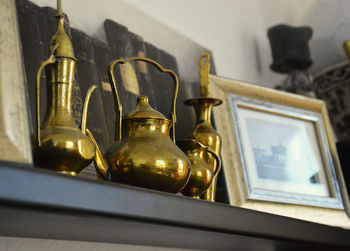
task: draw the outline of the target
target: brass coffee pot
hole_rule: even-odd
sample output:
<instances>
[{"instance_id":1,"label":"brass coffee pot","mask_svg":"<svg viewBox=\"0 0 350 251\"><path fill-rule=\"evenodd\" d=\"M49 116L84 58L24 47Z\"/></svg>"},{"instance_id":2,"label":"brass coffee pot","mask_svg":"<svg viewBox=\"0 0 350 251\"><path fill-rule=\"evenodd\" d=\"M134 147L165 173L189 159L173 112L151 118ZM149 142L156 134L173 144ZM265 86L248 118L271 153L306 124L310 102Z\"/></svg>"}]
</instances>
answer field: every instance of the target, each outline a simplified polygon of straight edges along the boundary
<instances>
[{"instance_id":1,"label":"brass coffee pot","mask_svg":"<svg viewBox=\"0 0 350 251\"><path fill-rule=\"evenodd\" d=\"M50 45L50 57L42 63L37 73L37 83L36 87L37 107L36 113L37 123L37 141L34 147L34 157L35 165L41 167L57 171L61 173L67 174L75 176L85 167L90 164L95 156L95 146L88 136L84 134L86 130L86 122L89 99L96 86L90 88L85 99L82 118L81 131L76 125L73 119L72 108L73 85L77 59L74 56L72 44L64 29L64 23L65 17L62 12L61 4L61 0L57 0L57 32L52 38ZM48 95L48 106L42 127L40 125L40 81L42 70L47 66L46 74Z\"/></svg>"},{"instance_id":2,"label":"brass coffee pot","mask_svg":"<svg viewBox=\"0 0 350 251\"><path fill-rule=\"evenodd\" d=\"M191 164L191 176L189 181L186 186L181 192L183 194L200 200L200 196L208 189L211 184L213 179L215 179L220 169L221 165L221 161L219 157L213 152L208 149L208 147L202 144L198 141L193 139L187 139L183 140L176 141L176 143L180 148L187 155L190 160ZM211 169L216 166L215 170Z\"/></svg>"},{"instance_id":3,"label":"brass coffee pot","mask_svg":"<svg viewBox=\"0 0 350 251\"><path fill-rule=\"evenodd\" d=\"M197 98L190 99L185 101L185 104L192 106L195 108L197 118L197 122L193 131L189 136L189 138L195 139L204 145L208 147L209 150L213 152L218 156L220 156L221 146L221 138L219 134L215 131L211 122L211 113L213 106L221 105L222 101L216 98L210 97L209 81L210 63L210 58L209 53L204 53L200 58L200 83L201 97ZM215 201L216 185L216 177L214 177L212 183L202 196L203 199L210 201ZM216 169L220 169L221 166L214 162L212 165L211 169L218 173L220 170L216 171Z\"/></svg>"},{"instance_id":4,"label":"brass coffee pot","mask_svg":"<svg viewBox=\"0 0 350 251\"><path fill-rule=\"evenodd\" d=\"M95 164L102 175L106 175L108 167L111 180L117 182L164 191L174 193L181 191L185 186L189 179L190 175L190 162L186 155L175 145L175 124L176 120L175 109L176 101L178 90L178 80L176 74L172 71L164 68L156 62L147 58L136 57L134 58L114 60L109 67L109 76L115 99L116 117L116 143L109 148L107 152L107 160L106 162L98 148L95 160ZM122 106L119 99L115 77L113 71L115 65L128 63L133 61L141 61L149 63L163 72L170 74L174 80L175 87L172 104L172 116L171 120L167 119L164 115L154 110L149 104L147 96L139 96L136 109L122 118ZM172 140L169 134L172 129ZM87 134L93 139L93 136L88 132Z\"/></svg>"}]
</instances>

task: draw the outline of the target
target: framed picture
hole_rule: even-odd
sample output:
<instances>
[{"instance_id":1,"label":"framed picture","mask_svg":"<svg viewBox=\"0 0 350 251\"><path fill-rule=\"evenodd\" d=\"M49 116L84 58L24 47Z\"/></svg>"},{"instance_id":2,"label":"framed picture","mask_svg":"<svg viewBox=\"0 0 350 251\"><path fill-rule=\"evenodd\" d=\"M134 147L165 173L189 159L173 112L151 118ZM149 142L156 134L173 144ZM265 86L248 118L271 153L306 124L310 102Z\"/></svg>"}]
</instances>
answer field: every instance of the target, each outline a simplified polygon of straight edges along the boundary
<instances>
[{"instance_id":1,"label":"framed picture","mask_svg":"<svg viewBox=\"0 0 350 251\"><path fill-rule=\"evenodd\" d=\"M223 100L223 105L216 107L214 113L217 130L223 139L222 146L222 152L224 175L228 190L230 204L273 213L335 225L350 227L350 222L345 213L343 205L348 205L348 197L334 144L332 131L329 121L324 101L304 97L237 81L211 76L212 95ZM345 199L343 204L342 194Z\"/></svg>"},{"instance_id":2,"label":"framed picture","mask_svg":"<svg viewBox=\"0 0 350 251\"><path fill-rule=\"evenodd\" d=\"M31 148L29 127L27 105L25 91L25 82L23 72L21 50L21 46L18 32L16 10L15 4L14 0L0 0L0 89L0 161L21 163L28 165L32 165L32 152Z\"/></svg>"},{"instance_id":3,"label":"framed picture","mask_svg":"<svg viewBox=\"0 0 350 251\"><path fill-rule=\"evenodd\" d=\"M315 112L275 104L252 98L241 97L233 94L228 94L233 120L235 126L235 133L238 140L238 144L242 159L242 165L249 198L261 200L285 202L334 208L343 208L338 185L321 115Z\"/></svg>"}]
</instances>

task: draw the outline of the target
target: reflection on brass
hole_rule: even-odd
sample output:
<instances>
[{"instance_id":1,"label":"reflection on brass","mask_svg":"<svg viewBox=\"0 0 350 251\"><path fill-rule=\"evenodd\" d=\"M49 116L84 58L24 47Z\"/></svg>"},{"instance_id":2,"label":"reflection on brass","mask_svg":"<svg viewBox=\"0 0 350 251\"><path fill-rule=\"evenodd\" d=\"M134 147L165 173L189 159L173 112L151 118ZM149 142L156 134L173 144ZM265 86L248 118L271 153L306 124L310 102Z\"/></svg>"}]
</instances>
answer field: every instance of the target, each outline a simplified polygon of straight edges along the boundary
<instances>
[{"instance_id":1,"label":"reflection on brass","mask_svg":"<svg viewBox=\"0 0 350 251\"><path fill-rule=\"evenodd\" d=\"M182 194L195 198L199 199L206 189L207 190L210 185L212 181L216 176L219 171L221 166L221 162L219 156L207 149L209 148L198 141L193 139L186 139L175 142L185 154L186 153L191 163L191 176L189 181L186 186L182 191ZM217 166L216 170L212 169Z\"/></svg>"},{"instance_id":2,"label":"reflection on brass","mask_svg":"<svg viewBox=\"0 0 350 251\"><path fill-rule=\"evenodd\" d=\"M221 144L221 138L219 134L215 131L211 123L211 113L213 106L221 105L222 101L221 100L210 97L209 86L209 82L210 60L209 53L204 53L200 58L200 73L201 85L200 83L202 97L186 100L184 104L193 106L195 109L197 118L197 122L195 127L193 131L189 136L189 137L197 140L201 143L208 147L209 150L213 152L218 156L220 156ZM210 201L215 201L216 185L216 177L214 177L212 183L202 196L203 199ZM211 170L213 170L218 173L220 167L214 162L212 162Z\"/></svg>"},{"instance_id":3,"label":"reflection on brass","mask_svg":"<svg viewBox=\"0 0 350 251\"><path fill-rule=\"evenodd\" d=\"M64 21L65 17L62 13L61 4L61 0L57 0L57 32L52 38L50 45L50 57L42 63L37 74L37 108L36 112L37 120L37 143L34 149L34 157L35 165L41 167L57 171L61 173L67 174L75 176L85 167L90 164L95 156L95 146L88 136L85 135L88 104L92 93L96 88L96 86L91 87L88 91L84 104L82 119L82 127L80 131L73 119L72 102L74 77L76 69L76 60L71 42L64 30ZM42 70L47 66L46 74L48 94L48 105L46 114L42 126L40 124L40 81Z\"/></svg>"},{"instance_id":4,"label":"reflection on brass","mask_svg":"<svg viewBox=\"0 0 350 251\"><path fill-rule=\"evenodd\" d=\"M151 59L135 57L137 58L114 60L109 67L109 76L115 99L116 110L117 114L116 119L116 142L107 151L107 161L104 161L103 157L100 153L96 153L95 164L102 175L107 173L109 167L110 179L113 181L169 192L176 193L182 190L188 181L190 176L190 162L186 155L174 144L175 136L174 126L176 119L175 112L175 108L178 89L178 79L174 72L167 70ZM149 104L147 96L139 96L136 109L122 118L122 106L120 102L113 72L115 64L126 64L132 61L142 61L153 65L163 72L169 73L173 77L175 84L175 89L173 97L172 110L172 116L171 120L167 119L160 113L154 110ZM173 141L169 134L171 128L173 133Z\"/></svg>"}]
</instances>

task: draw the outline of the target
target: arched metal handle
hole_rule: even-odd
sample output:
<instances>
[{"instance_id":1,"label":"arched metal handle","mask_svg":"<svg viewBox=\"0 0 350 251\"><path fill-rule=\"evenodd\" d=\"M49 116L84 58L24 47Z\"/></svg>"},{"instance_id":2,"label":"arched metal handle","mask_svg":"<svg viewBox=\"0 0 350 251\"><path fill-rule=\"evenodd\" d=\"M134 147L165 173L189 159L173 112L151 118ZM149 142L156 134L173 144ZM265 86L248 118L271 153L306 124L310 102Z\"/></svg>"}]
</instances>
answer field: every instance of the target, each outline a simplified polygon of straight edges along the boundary
<instances>
[{"instance_id":1,"label":"arched metal handle","mask_svg":"<svg viewBox=\"0 0 350 251\"><path fill-rule=\"evenodd\" d=\"M219 172L221 169L221 160L219 156L214 152L210 150L207 149L207 153L208 152L215 158L216 162L216 168L214 172L213 179L211 180L214 180L217 176Z\"/></svg>"},{"instance_id":2,"label":"arched metal handle","mask_svg":"<svg viewBox=\"0 0 350 251\"><path fill-rule=\"evenodd\" d=\"M95 85L93 85L88 89L83 106L82 118L81 125L81 132L84 134L86 134L86 128L87 120L88 108L90 100L92 94L97 88L97 86Z\"/></svg>"},{"instance_id":3,"label":"arched metal handle","mask_svg":"<svg viewBox=\"0 0 350 251\"><path fill-rule=\"evenodd\" d=\"M37 136L38 146L41 146L40 131L40 83L42 71L46 66L50 64L54 64L57 61L55 55L54 57L54 53L58 46L58 44L57 43L51 51L49 58L43 62L42 63L39 68L37 73L36 80L36 106L37 129Z\"/></svg>"},{"instance_id":4,"label":"arched metal handle","mask_svg":"<svg viewBox=\"0 0 350 251\"><path fill-rule=\"evenodd\" d=\"M116 114L116 124L118 124L118 129L116 126L116 140L119 141L121 140L121 132L122 108L117 89L114 73L113 71L116 64L124 64L133 61L143 61L151 64L156 67L159 71L170 74L174 81L175 88L173 96L172 111L172 119L171 117L172 124L173 140L175 144L175 134L176 112L176 100L178 93L178 86L179 84L177 75L171 70L163 68L160 64L151 59L142 57L134 57L127 59L120 59L112 61L109 66L108 71L110 82L114 93Z\"/></svg>"}]
</instances>

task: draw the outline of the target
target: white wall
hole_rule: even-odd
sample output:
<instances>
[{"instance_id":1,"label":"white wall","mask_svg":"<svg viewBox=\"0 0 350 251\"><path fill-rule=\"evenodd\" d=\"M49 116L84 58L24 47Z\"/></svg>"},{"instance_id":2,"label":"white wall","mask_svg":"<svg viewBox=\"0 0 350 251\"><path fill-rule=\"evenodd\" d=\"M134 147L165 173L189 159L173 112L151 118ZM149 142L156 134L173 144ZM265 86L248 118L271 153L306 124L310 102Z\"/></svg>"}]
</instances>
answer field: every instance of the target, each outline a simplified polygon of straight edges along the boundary
<instances>
[{"instance_id":1,"label":"white wall","mask_svg":"<svg viewBox=\"0 0 350 251\"><path fill-rule=\"evenodd\" d=\"M213 51L218 75L247 81L257 83L268 86L274 86L279 83L285 76L272 73L269 67L271 63L271 54L268 40L266 34L268 28L279 23L287 23L291 25L300 25L300 22L306 11L314 4L315 0L295 0L291 1L269 0L217 0L213 1L207 0L179 0L175 1L169 0L149 0L145 1L137 0L128 0L127 2L165 24Z\"/></svg>"},{"instance_id":2,"label":"white wall","mask_svg":"<svg viewBox=\"0 0 350 251\"><path fill-rule=\"evenodd\" d=\"M291 1L271 0L163 0L72 0L63 0L63 9L69 16L72 26L79 28L91 35L96 34L106 18L112 19L126 26L132 31L140 35L146 40L175 55L178 59L181 74L185 76L189 82L198 80L198 69L190 66L198 62L198 53L195 49L197 43L212 50L213 52L218 75L261 84L267 86L276 86L285 76L272 73L269 67L271 60L270 49L266 34L267 28L278 23L286 23L299 26L301 18L317 0L295 0ZM174 29L196 43L192 43L183 38L171 36L167 27ZM55 6L55 0L32 0L39 5Z\"/></svg>"},{"instance_id":3,"label":"white wall","mask_svg":"<svg viewBox=\"0 0 350 251\"><path fill-rule=\"evenodd\" d=\"M350 39L350 0L318 0L303 17L303 22L313 27L314 35L310 45L314 63L311 69L312 74L316 74L335 64L346 60L346 56L342 45L344 41Z\"/></svg>"}]
</instances>

